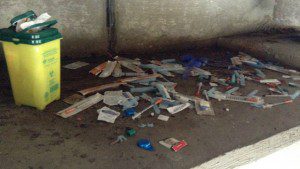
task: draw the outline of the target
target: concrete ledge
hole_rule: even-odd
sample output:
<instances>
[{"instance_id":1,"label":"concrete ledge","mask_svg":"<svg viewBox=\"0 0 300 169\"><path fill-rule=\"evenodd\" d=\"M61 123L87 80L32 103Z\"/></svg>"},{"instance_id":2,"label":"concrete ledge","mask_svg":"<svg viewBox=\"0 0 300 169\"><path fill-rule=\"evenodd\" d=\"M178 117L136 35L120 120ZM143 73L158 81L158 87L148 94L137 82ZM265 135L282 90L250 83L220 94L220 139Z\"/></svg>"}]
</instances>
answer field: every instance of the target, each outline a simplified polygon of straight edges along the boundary
<instances>
[{"instance_id":1,"label":"concrete ledge","mask_svg":"<svg viewBox=\"0 0 300 169\"><path fill-rule=\"evenodd\" d=\"M233 168L250 163L258 159L266 156L272 153L290 145L300 140L300 126L299 126L286 131L285 131L266 139L252 145L247 146L239 149L234 150L225 154L225 155L220 156L202 164L196 167L193 168L195 169L212 169L223 168L221 169Z\"/></svg>"},{"instance_id":2,"label":"concrete ledge","mask_svg":"<svg viewBox=\"0 0 300 169\"><path fill-rule=\"evenodd\" d=\"M243 51L252 55L256 57L266 59L270 61L278 61L286 65L296 68L300 69L300 44L299 42L300 38L299 34L283 35L273 35L255 34L257 35L240 36L221 38L218 41L218 46L226 48L233 50Z\"/></svg>"}]
</instances>

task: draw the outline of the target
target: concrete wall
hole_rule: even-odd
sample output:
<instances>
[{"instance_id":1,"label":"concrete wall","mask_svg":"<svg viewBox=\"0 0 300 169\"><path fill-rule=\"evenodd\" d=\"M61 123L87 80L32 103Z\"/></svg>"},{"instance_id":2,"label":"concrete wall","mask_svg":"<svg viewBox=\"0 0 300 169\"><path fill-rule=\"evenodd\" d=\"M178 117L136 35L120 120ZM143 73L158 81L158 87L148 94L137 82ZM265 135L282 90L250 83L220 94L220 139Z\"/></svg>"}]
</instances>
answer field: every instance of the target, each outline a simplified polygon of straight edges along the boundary
<instances>
[{"instance_id":1,"label":"concrete wall","mask_svg":"<svg viewBox=\"0 0 300 169\"><path fill-rule=\"evenodd\" d=\"M249 32L268 27L274 23L274 15L275 17L276 25L291 26L300 26L299 0L236 0L232 1L216 0L191 0L187 1L181 0L116 0L116 24L117 44L116 48L118 52L134 52L159 51L173 49L180 49L198 46L203 44L203 40L224 36ZM0 27L7 27L11 18L22 12L29 10L33 10L38 13L47 12L59 21L58 27L64 35L62 48L63 54L72 57L85 57L94 54L105 54L108 41L106 27L105 0L87 0L89 1L78 0L0 0Z\"/></svg>"},{"instance_id":2,"label":"concrete wall","mask_svg":"<svg viewBox=\"0 0 300 169\"><path fill-rule=\"evenodd\" d=\"M117 51L124 52L131 52L153 50L161 50L173 46L181 48L189 46L203 40L223 36L253 31L268 26L268 23L272 21L275 2L274 0L237 0L233 1L215 0L191 0L187 1L179 0L116 0L116 17Z\"/></svg>"},{"instance_id":3,"label":"concrete wall","mask_svg":"<svg viewBox=\"0 0 300 169\"><path fill-rule=\"evenodd\" d=\"M277 2L275 7L274 10L274 22L277 26L282 27L293 27L299 30L300 30L300 0L278 0L275 2Z\"/></svg>"},{"instance_id":4,"label":"concrete wall","mask_svg":"<svg viewBox=\"0 0 300 169\"><path fill-rule=\"evenodd\" d=\"M29 10L34 10L38 15L44 12L48 12L52 17L58 20L57 26L62 33L64 38L62 42L62 48L63 54L72 57L86 57L92 54L101 54L105 53L107 46L106 19L106 6L105 4L106 0L86 0L88 1L80 0L0 0L0 28L8 27L10 23L9 22L13 17L18 15Z\"/></svg>"}]
</instances>

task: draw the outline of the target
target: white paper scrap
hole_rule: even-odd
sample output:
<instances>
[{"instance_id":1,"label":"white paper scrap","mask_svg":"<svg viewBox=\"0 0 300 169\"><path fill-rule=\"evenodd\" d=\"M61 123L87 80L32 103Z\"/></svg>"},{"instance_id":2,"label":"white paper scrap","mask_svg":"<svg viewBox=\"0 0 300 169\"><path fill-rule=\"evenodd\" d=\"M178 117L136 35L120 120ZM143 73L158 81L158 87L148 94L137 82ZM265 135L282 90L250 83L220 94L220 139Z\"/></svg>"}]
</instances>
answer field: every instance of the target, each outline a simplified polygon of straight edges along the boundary
<instances>
[{"instance_id":1,"label":"white paper scrap","mask_svg":"<svg viewBox=\"0 0 300 169\"><path fill-rule=\"evenodd\" d=\"M51 17L48 13L44 13L42 14L34 20L33 21L25 22L20 25L20 28L23 30L33 25L34 25L38 24L43 23L49 20ZM31 29L33 32L37 32L41 30L44 27L39 27Z\"/></svg>"},{"instance_id":2,"label":"white paper scrap","mask_svg":"<svg viewBox=\"0 0 300 169\"><path fill-rule=\"evenodd\" d=\"M107 107L104 107L96 111L99 113L98 118L97 120L102 121L104 121L110 123L114 123L116 119L120 114L120 113Z\"/></svg>"},{"instance_id":3,"label":"white paper scrap","mask_svg":"<svg viewBox=\"0 0 300 169\"><path fill-rule=\"evenodd\" d=\"M158 119L164 121L168 121L169 120L169 116L161 115L160 116L159 114Z\"/></svg>"},{"instance_id":4,"label":"white paper scrap","mask_svg":"<svg viewBox=\"0 0 300 169\"><path fill-rule=\"evenodd\" d=\"M260 80L260 83L270 83L281 84L281 82L279 80L275 79L263 79L265 80Z\"/></svg>"}]
</instances>

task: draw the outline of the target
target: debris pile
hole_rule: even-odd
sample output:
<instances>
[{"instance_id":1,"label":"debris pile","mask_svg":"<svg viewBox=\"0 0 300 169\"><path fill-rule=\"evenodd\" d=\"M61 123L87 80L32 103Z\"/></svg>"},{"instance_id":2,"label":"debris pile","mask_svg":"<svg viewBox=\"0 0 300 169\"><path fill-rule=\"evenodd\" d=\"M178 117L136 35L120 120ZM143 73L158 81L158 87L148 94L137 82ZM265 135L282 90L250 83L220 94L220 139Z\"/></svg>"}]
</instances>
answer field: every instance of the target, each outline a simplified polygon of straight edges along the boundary
<instances>
[{"instance_id":1,"label":"debris pile","mask_svg":"<svg viewBox=\"0 0 300 169\"><path fill-rule=\"evenodd\" d=\"M186 109L192 110L199 115L207 115L214 116L215 113L211 99L215 99L219 101L230 101L244 103L257 108L265 109L292 103L300 94L300 90L296 90L292 93L282 86L288 85L299 89L300 72L273 65L269 63L265 64L245 53L239 53L239 55L230 58L230 64L226 66L222 65L226 74L221 76L204 69L207 66L215 67L215 65L205 58L197 58L190 55L184 55L179 63L176 59L152 60L147 63L143 63L138 59L129 59L116 56L113 60L102 63L88 72L98 78L106 78L111 76L119 79L112 83L105 84L78 91L82 96L89 96L74 104L68 108L57 113L60 117L67 118L80 112L102 101L108 106L116 106L122 109L122 116L134 120L142 118L148 114L162 121L167 121L173 116L181 112ZM176 76L181 76L185 81L191 76L198 77L198 81L196 86L194 95L187 95L176 90L177 83L168 80ZM98 113L98 120L110 123L114 123L121 113L108 107L103 107L97 111ZM239 91L247 85L248 81L250 81L266 87L271 94L262 96L258 95L259 90L255 90L246 95L242 95ZM188 144L184 141L179 141L173 138L171 138L158 142L176 152ZM265 69L275 71L284 74L282 77L289 81L286 83L281 80L268 77L264 71ZM138 140L138 146L144 149L152 151L154 150L149 140L145 139ZM281 97L286 100L275 103L269 103L264 100L269 97ZM132 128L127 128L125 134L130 137L136 135L136 131ZM154 127L154 123L142 124L138 125L139 128L150 128ZM122 134L113 144L127 140L127 138ZM79 67L87 65L80 62L77 64L72 64L67 68ZM142 100L150 105L142 109L138 105ZM127 91L117 90L119 87L126 88ZM225 111L231 111L227 107ZM76 95L76 99L81 98Z\"/></svg>"}]
</instances>

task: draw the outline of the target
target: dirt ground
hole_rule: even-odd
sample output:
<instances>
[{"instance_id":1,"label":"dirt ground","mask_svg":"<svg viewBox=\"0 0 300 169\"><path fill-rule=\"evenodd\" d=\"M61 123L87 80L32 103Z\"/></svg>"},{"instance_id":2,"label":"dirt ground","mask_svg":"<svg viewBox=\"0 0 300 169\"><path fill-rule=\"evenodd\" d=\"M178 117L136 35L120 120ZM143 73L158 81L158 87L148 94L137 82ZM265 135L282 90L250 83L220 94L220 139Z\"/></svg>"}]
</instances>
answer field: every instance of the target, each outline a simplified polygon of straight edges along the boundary
<instances>
[{"instance_id":1,"label":"dirt ground","mask_svg":"<svg viewBox=\"0 0 300 169\"><path fill-rule=\"evenodd\" d=\"M53 102L43 111L39 111L34 108L24 106L19 107L14 104L6 68L1 62L0 71L0 168L7 169L15 169L19 168L38 169L69 168L75 169L98 168L190 168L237 148L252 144L263 139L296 126L300 125L300 99L289 105L283 105L275 108L263 110L254 108L247 104L242 104L234 102L212 100L216 116L198 116L194 110L186 110L171 117L167 123L146 115L136 121L126 118L119 117L114 124L97 121L97 114L96 110L104 106L102 102L66 120L54 114L68 105L61 100ZM62 69L62 98L66 98L80 89L106 83L113 80L113 78L101 79L89 74L88 71L106 59L105 57L80 59L91 64L77 70ZM182 93L191 95L195 93L197 81L195 77L184 81L179 75L175 78L167 78L178 83L176 90ZM158 141L169 137L173 137L188 142L187 147L176 153L160 145ZM113 146L109 144L115 140L117 136L123 134L126 127L131 127L137 130L136 136L128 138L128 141ZM195 55L209 57L212 62L218 61L219 65L225 65L225 53L211 52L196 52ZM259 90L258 96L267 93L266 86L247 81L246 87L239 90L245 95L255 89ZM136 143L139 138L149 138L155 148L155 152L149 152L137 147ZM175 54L160 54L142 59L163 58L170 58L180 56L180 52ZM206 67L221 78L226 71L214 67ZM268 71L264 71L268 77L282 79L281 74ZM154 128L138 128L140 123L154 123ZM141 110L149 103L142 101L136 109ZM63 64L75 61L64 57ZM286 88L292 93L296 88ZM228 113L224 108L230 108ZM117 107L112 108L116 110L121 110ZM166 111L161 114L168 115Z\"/></svg>"}]
</instances>

